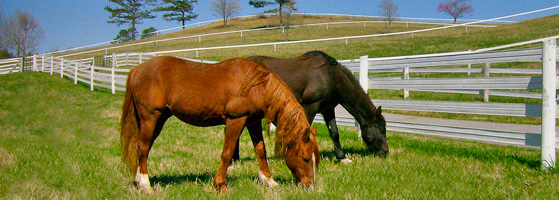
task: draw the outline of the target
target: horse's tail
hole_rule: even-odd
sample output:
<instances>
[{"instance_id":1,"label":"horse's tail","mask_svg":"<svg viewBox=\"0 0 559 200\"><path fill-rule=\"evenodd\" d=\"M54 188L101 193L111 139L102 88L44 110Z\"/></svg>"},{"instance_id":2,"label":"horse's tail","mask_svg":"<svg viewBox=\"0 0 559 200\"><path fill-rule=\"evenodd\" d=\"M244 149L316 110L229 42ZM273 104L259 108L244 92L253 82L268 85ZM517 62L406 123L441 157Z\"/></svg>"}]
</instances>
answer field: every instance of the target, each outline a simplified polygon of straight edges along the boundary
<instances>
[{"instance_id":1,"label":"horse's tail","mask_svg":"<svg viewBox=\"0 0 559 200\"><path fill-rule=\"evenodd\" d=\"M132 94L131 87L131 79L135 73L135 69L132 69L129 74L127 81L126 90L123 106L123 109L121 118L120 141L122 153L122 160L124 164L130 171L134 176L137 171L139 156L138 136L140 131L139 124L139 119L137 113L135 102Z\"/></svg>"}]
</instances>

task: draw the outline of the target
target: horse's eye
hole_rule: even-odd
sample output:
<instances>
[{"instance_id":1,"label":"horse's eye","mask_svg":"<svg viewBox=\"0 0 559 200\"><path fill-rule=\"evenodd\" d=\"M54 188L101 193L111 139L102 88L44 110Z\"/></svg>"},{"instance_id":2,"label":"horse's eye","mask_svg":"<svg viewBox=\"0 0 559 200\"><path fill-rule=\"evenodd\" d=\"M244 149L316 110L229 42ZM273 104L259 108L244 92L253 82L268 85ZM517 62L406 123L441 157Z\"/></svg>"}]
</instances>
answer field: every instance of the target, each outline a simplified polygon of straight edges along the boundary
<instances>
[{"instance_id":1,"label":"horse's eye","mask_svg":"<svg viewBox=\"0 0 559 200\"><path fill-rule=\"evenodd\" d=\"M303 161L307 163L311 160L308 158L304 157L303 160Z\"/></svg>"}]
</instances>

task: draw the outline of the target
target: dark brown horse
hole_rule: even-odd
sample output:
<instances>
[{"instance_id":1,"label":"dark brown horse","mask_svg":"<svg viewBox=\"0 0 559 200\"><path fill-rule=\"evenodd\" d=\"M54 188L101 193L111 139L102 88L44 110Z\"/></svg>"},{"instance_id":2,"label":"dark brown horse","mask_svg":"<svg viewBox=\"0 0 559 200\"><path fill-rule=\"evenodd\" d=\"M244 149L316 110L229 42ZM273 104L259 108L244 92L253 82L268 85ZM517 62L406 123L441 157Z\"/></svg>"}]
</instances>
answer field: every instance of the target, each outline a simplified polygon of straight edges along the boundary
<instances>
[{"instance_id":1,"label":"dark brown horse","mask_svg":"<svg viewBox=\"0 0 559 200\"><path fill-rule=\"evenodd\" d=\"M315 166L319 163L318 145L315 138L316 128L312 131L305 116L304 111L286 85L281 79L258 64L243 58L235 58L211 65L193 62L173 57L157 57L147 61L131 70L127 82L122 116L120 137L123 154L123 161L134 175L140 190L151 192L147 164L148 155L153 143L159 135L166 120L173 115L184 122L192 125L205 127L225 124L225 140L218 171L215 177L214 186L221 191L225 190L225 177L238 139L244 127L248 128L255 150L260 170L259 178L271 187L277 185L271 176L266 159L266 151L262 134L261 121L263 117L276 124L278 128L276 135L276 155L283 156L287 165L297 182L305 185L314 183Z\"/></svg>"},{"instance_id":2,"label":"dark brown horse","mask_svg":"<svg viewBox=\"0 0 559 200\"><path fill-rule=\"evenodd\" d=\"M265 66L271 71L281 77L284 82L289 86L293 93L304 108L310 124L318 112L323 115L331 137L334 143L336 158L345 163L350 163L341 148L335 117L334 109L339 103L356 119L360 126L363 141L374 154L384 156L388 154L389 149L386 137L386 123L382 113L381 107L377 108L373 105L368 96L363 90L354 76L350 71L340 64L335 59L324 53L319 51L312 51L295 58L289 59L285 59L260 56L254 56L247 58Z\"/></svg>"}]
</instances>

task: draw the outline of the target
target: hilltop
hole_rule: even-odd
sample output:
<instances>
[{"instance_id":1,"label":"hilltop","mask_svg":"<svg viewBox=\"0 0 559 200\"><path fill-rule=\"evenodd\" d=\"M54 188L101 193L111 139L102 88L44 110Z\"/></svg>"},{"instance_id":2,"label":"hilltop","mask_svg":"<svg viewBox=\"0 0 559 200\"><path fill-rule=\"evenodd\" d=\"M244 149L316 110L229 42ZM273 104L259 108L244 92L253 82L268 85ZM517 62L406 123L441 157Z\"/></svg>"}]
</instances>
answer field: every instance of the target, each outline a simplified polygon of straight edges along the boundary
<instances>
[{"instance_id":1,"label":"hilltop","mask_svg":"<svg viewBox=\"0 0 559 200\"><path fill-rule=\"evenodd\" d=\"M204 50L199 52L199 58L209 60L222 60L232 57L240 56L244 57L258 54L263 55L281 57L293 57L311 50L321 50L339 59L353 59L366 54L370 57L380 57L460 51L490 47L552 36L559 34L559 15L553 15L519 22L511 24L495 25L497 27L458 27L421 33L390 36L385 36L356 39L349 39L347 44L344 40L329 41L278 45L276 52L271 46L237 48L214 50ZM274 27L273 19L262 17L231 20L228 27L222 27L220 22L165 34L150 38L132 42L101 47L96 49L111 48L124 45L129 47L107 50L106 53L139 52L152 52L170 50L265 43L285 41L285 35L280 28L256 31L244 31L241 37L239 32L198 37L197 35L229 31L252 30L270 27ZM303 16L298 19L299 24L312 24L329 22L370 21L366 23L353 23L294 27L290 27L288 41L295 41L325 38L390 33L431 28L444 26L440 24L394 23L388 28L384 22L376 21L366 18L319 16ZM193 51L170 54L174 55L195 58L197 53ZM106 51L98 51L74 57L83 57L100 56ZM190 36L192 37L164 42L160 40ZM136 43L144 43L146 44L129 46Z\"/></svg>"}]
</instances>

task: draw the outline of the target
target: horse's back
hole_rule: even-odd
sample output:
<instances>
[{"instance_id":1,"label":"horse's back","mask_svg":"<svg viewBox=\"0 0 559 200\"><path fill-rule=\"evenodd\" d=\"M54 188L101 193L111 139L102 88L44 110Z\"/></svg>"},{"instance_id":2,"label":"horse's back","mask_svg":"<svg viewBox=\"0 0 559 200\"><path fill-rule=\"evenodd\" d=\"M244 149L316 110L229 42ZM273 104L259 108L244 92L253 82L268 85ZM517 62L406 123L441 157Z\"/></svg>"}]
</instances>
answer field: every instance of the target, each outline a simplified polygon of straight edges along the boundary
<instances>
[{"instance_id":1,"label":"horse's back","mask_svg":"<svg viewBox=\"0 0 559 200\"><path fill-rule=\"evenodd\" d=\"M131 78L131 87L140 104L153 110L168 110L180 119L190 124L201 126L208 126L222 124L224 116L231 114L227 107L232 102L240 102L239 105L246 101L239 101L237 97L245 75L249 68L254 67L255 63L246 59L240 58L231 59L215 64L205 64L168 56L154 58L147 61L133 69L134 72Z\"/></svg>"}]
</instances>

